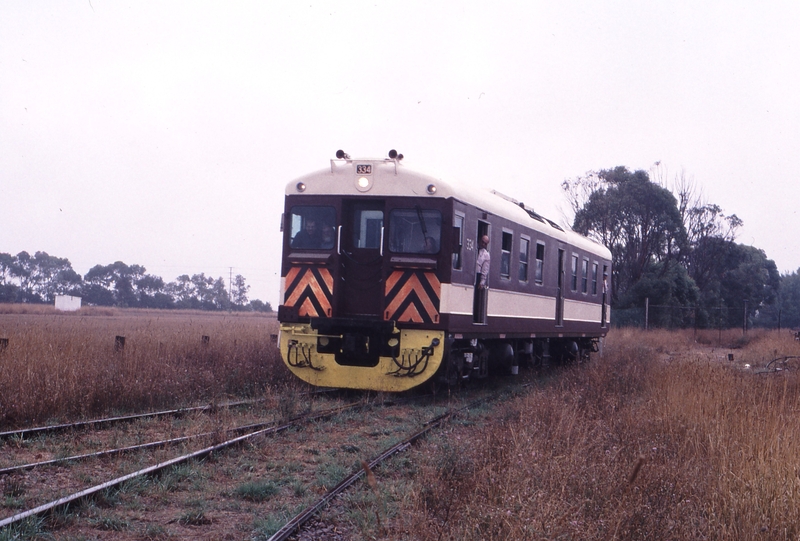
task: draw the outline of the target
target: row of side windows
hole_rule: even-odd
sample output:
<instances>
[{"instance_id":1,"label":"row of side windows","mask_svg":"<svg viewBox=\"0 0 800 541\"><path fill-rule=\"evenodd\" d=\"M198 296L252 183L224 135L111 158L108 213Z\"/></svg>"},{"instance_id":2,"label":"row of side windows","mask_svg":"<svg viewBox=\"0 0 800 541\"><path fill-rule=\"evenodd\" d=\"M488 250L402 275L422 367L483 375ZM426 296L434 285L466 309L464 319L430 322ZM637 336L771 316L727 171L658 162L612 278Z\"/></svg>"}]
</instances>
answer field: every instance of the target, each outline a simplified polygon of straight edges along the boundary
<instances>
[{"instance_id":1,"label":"row of side windows","mask_svg":"<svg viewBox=\"0 0 800 541\"><path fill-rule=\"evenodd\" d=\"M531 251L530 247L531 241L529 237L521 236L519 246L519 257L518 278L520 282L528 282L530 278L530 261ZM501 249L500 272L501 278L510 279L511 273L511 264L513 241L513 232L503 231ZM452 259L452 269L457 270L462 270L462 249L464 241L463 235L465 223L465 217L459 214L454 214L454 226L457 231L456 245ZM543 275L545 251L545 244L537 241L535 255L534 282L539 285L543 285Z\"/></svg>"},{"instance_id":2,"label":"row of side windows","mask_svg":"<svg viewBox=\"0 0 800 541\"><path fill-rule=\"evenodd\" d=\"M591 275L589 271L589 258L581 258L576 254L572 254L570 290L577 292L580 284L580 291L585 294L598 295L599 266L597 262L592 262ZM511 279L511 266L513 247L513 232L503 230L501 242L500 275L502 279ZM530 275L531 239L526 236L520 236L519 243L519 255L518 278L519 282L529 282ZM462 258L461 250L463 243L463 234L465 222L465 217L457 214L454 217L454 225L458 230L457 248L454 252L452 262L454 270L462 270ZM543 284L545 253L545 243L537 240L535 250L535 266L533 270L533 279L535 284L539 285Z\"/></svg>"},{"instance_id":3,"label":"row of side windows","mask_svg":"<svg viewBox=\"0 0 800 541\"><path fill-rule=\"evenodd\" d=\"M580 267L580 291L585 294L589 293L589 258L583 258ZM579 265L579 257L576 253L572 255L571 276L571 291L578 291L579 281L578 267ZM591 295L597 295L598 291L598 270L599 266L597 262L593 262L591 274Z\"/></svg>"},{"instance_id":4,"label":"row of side windows","mask_svg":"<svg viewBox=\"0 0 800 541\"><path fill-rule=\"evenodd\" d=\"M530 259L531 251L530 247L531 241L528 237L521 236L519 243L519 255L518 278L520 282L528 282L530 279ZM502 278L510 279L511 254L513 243L513 233L507 231L503 231L502 237L500 274ZM534 276L534 282L540 286L543 282L543 276L545 245L541 242L537 242L536 246Z\"/></svg>"}]
</instances>

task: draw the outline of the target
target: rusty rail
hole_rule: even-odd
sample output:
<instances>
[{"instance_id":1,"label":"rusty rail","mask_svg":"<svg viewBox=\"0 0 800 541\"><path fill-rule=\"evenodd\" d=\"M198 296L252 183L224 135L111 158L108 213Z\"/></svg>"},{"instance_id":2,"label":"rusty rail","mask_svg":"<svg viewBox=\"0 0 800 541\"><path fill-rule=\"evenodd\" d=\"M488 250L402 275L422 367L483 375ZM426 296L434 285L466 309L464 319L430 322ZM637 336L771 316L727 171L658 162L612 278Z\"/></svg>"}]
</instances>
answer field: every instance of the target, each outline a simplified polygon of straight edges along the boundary
<instances>
[{"instance_id":1,"label":"rusty rail","mask_svg":"<svg viewBox=\"0 0 800 541\"><path fill-rule=\"evenodd\" d=\"M43 515L70 504L92 496L104 490L120 485L125 482L136 478L154 474L166 468L195 459L205 457L213 453L255 437L284 431L303 422L324 418L351 409L356 409L367 405L363 402L359 402L304 416L291 420L282 425L261 429L197 451L174 458L111 480L50 502L4 519L0 521L0 529L13 525L31 517Z\"/></svg>"}]
</instances>

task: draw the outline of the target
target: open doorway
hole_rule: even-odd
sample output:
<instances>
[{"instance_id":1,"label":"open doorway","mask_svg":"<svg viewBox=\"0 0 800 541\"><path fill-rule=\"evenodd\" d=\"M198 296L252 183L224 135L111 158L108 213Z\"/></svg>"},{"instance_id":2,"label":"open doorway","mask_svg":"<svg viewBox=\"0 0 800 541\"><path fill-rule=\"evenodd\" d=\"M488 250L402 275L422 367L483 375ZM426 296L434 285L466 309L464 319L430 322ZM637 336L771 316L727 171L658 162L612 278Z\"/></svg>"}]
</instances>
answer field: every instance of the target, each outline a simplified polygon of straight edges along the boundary
<instances>
[{"instance_id":1,"label":"open doorway","mask_svg":"<svg viewBox=\"0 0 800 541\"><path fill-rule=\"evenodd\" d=\"M476 243L478 247L478 253L476 261L473 309L473 322L476 324L487 324L487 316L490 266L490 248L485 239L490 238L490 224L485 221L479 220L477 230Z\"/></svg>"}]
</instances>

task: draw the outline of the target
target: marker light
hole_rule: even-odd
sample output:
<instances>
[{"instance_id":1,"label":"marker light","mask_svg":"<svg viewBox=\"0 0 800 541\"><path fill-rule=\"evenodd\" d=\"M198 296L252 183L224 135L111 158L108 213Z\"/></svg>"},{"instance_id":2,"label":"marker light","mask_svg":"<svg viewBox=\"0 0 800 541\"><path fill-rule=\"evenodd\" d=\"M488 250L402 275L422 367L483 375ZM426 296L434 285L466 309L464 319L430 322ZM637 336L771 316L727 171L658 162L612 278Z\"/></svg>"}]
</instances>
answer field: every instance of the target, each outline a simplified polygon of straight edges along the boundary
<instances>
[{"instance_id":1,"label":"marker light","mask_svg":"<svg viewBox=\"0 0 800 541\"><path fill-rule=\"evenodd\" d=\"M435 185L433 184L429 184L427 187L427 193L431 195L433 195L436 193L437 189Z\"/></svg>"},{"instance_id":2,"label":"marker light","mask_svg":"<svg viewBox=\"0 0 800 541\"><path fill-rule=\"evenodd\" d=\"M298 182L296 186L297 191L302 193L303 192L306 190L306 185L302 182Z\"/></svg>"}]
</instances>

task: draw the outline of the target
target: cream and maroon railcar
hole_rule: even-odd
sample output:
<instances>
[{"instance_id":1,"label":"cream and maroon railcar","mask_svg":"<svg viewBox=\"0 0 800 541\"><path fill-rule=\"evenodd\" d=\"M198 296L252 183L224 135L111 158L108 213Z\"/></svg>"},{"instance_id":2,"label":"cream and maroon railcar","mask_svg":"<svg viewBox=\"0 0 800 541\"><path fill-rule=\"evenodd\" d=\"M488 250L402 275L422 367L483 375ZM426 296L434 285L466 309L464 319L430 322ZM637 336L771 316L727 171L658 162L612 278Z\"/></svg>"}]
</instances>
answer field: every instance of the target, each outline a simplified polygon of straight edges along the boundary
<instances>
[{"instance_id":1,"label":"cream and maroon railcar","mask_svg":"<svg viewBox=\"0 0 800 541\"><path fill-rule=\"evenodd\" d=\"M340 150L327 168L292 181L286 188L281 279L280 348L284 362L294 374L312 385L401 392L433 379L451 384L459 380L485 377L492 369L515 373L519 365L553 360L586 359L607 331L609 309L606 292L611 271L611 254L605 247L563 228L513 200L498 193L463 187L405 169L394 150L387 159L352 159ZM480 237L489 235L490 268L487 291L476 291L476 262Z\"/></svg>"}]
</instances>

